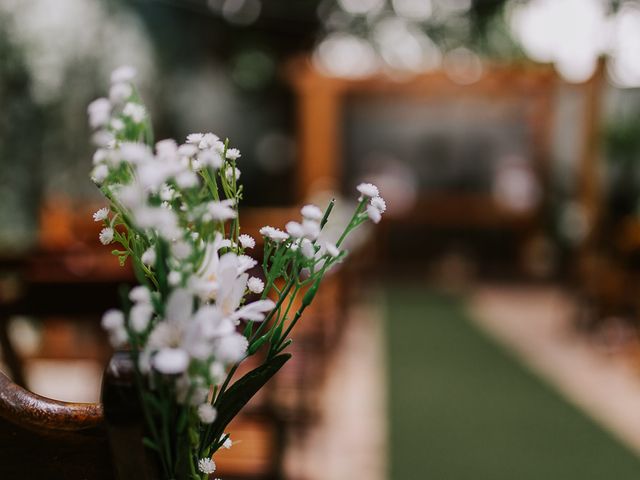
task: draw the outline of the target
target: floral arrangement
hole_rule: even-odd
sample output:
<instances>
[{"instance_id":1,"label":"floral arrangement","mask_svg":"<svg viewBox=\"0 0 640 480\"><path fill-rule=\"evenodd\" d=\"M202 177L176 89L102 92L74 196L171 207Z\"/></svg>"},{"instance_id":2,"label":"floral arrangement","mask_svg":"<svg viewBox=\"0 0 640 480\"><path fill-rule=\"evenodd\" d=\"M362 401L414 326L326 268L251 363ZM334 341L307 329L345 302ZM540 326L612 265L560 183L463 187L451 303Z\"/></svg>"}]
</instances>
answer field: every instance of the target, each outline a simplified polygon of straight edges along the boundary
<instances>
[{"instance_id":1,"label":"floral arrangement","mask_svg":"<svg viewBox=\"0 0 640 480\"><path fill-rule=\"evenodd\" d=\"M323 210L313 204L301 208L301 220L287 223L284 231L267 225L260 230L265 248L260 263L246 253L256 247L256 239L241 233L238 205L242 197L239 167L240 152L212 133L188 135L183 145L169 139L154 143L149 116L133 84L135 69L123 66L112 73L109 97L97 99L87 108L97 147L93 160L92 178L110 204L94 213L93 218L104 225L98 237L103 245L118 245L112 252L123 266L130 259L140 285L130 290L121 310L108 310L101 321L114 348L127 348L135 365L137 385L147 429L144 445L156 453L165 479L206 479L216 470L213 453L232 444L224 429L261 387L287 362L291 331L315 296L323 276L347 254L340 248L348 234L368 219L378 223L386 207L374 184L359 184L360 199L350 220L335 243L321 240L322 231L333 208L333 201ZM261 351L260 366L231 383L240 363Z\"/></svg>"}]
</instances>

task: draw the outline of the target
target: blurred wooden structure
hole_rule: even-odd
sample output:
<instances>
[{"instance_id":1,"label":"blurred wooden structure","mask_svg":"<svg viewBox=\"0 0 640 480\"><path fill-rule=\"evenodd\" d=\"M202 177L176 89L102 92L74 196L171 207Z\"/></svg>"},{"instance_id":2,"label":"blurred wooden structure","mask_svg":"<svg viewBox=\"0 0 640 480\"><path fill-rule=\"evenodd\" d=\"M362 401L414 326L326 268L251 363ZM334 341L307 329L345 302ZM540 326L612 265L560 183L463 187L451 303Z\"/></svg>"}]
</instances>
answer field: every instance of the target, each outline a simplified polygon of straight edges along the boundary
<instances>
[{"instance_id":1,"label":"blurred wooden structure","mask_svg":"<svg viewBox=\"0 0 640 480\"><path fill-rule=\"evenodd\" d=\"M288 65L286 75L297 96L299 163L297 175L298 198L309 198L315 191L330 188L339 190L353 185L345 185L347 165L355 159L346 158L345 119L350 100L389 99L412 102L415 108L428 109L437 102L453 109L463 102L474 99L517 106L523 111L522 125L530 144L528 163L539 186L540 199L532 208L513 209L499 202L491 192L446 190L427 191L419 189L413 207L397 215L391 211L383 223L385 234L379 235L377 240L383 251L391 231L404 228L427 229L431 232L449 229L506 232L513 238L522 258L527 243L545 233L549 215L552 166L552 151L555 104L559 86L563 84L551 65L520 63L497 65L485 64L481 75L469 82L455 82L445 69L411 75L399 79L385 74L378 74L363 78L340 78L325 76L315 68L309 58L299 58ZM578 181L577 201L583 206L590 220L595 222L600 205L597 141L599 107L603 70L602 63L593 78L576 88L584 99L584 116L577 119L579 136L579 158L576 158Z\"/></svg>"}]
</instances>

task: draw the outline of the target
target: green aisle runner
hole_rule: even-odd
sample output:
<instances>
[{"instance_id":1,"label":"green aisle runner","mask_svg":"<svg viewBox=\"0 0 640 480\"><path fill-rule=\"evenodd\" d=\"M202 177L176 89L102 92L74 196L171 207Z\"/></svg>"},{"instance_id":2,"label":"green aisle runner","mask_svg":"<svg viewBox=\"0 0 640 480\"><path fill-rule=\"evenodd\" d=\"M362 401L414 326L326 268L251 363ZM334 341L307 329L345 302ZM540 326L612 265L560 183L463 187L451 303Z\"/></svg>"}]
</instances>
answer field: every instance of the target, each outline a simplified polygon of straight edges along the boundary
<instances>
[{"instance_id":1,"label":"green aisle runner","mask_svg":"<svg viewBox=\"0 0 640 480\"><path fill-rule=\"evenodd\" d=\"M390 446L391 480L640 480L640 460L606 432L561 398L558 394L532 374L469 323L461 302L414 288L402 289L396 287L388 291L387 333L389 362Z\"/></svg>"}]
</instances>

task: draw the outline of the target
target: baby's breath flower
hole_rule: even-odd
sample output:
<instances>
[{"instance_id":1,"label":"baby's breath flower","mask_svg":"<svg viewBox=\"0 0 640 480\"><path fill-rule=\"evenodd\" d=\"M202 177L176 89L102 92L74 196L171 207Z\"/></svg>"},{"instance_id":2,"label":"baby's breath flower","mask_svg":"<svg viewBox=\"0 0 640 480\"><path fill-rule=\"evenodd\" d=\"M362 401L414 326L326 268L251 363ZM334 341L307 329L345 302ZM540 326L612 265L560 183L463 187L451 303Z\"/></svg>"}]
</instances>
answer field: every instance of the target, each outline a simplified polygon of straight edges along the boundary
<instances>
[{"instance_id":1,"label":"baby's breath flower","mask_svg":"<svg viewBox=\"0 0 640 480\"><path fill-rule=\"evenodd\" d=\"M386 210L386 203L382 197L378 196L373 198L372 198L370 202L370 205L374 207L380 211L380 213L384 213Z\"/></svg>"},{"instance_id":2,"label":"baby's breath flower","mask_svg":"<svg viewBox=\"0 0 640 480\"><path fill-rule=\"evenodd\" d=\"M236 181L240 178L241 174L241 172L238 168L234 168L230 165L228 165L224 172L226 178L229 183L233 182L234 176Z\"/></svg>"},{"instance_id":3,"label":"baby's breath flower","mask_svg":"<svg viewBox=\"0 0 640 480\"><path fill-rule=\"evenodd\" d=\"M204 135L201 133L192 133L187 135L186 139L186 143L191 144L199 144L202 139L203 139Z\"/></svg>"},{"instance_id":4,"label":"baby's breath flower","mask_svg":"<svg viewBox=\"0 0 640 480\"><path fill-rule=\"evenodd\" d=\"M334 244L330 242L325 242L324 246L327 252L331 256L335 258L339 256L340 255L340 251L335 244Z\"/></svg>"},{"instance_id":5,"label":"baby's breath flower","mask_svg":"<svg viewBox=\"0 0 640 480\"><path fill-rule=\"evenodd\" d=\"M217 416L217 411L211 404L207 403L203 403L199 405L197 410L198 416L202 423L209 424L213 423Z\"/></svg>"},{"instance_id":6,"label":"baby's breath flower","mask_svg":"<svg viewBox=\"0 0 640 480\"><path fill-rule=\"evenodd\" d=\"M233 200L224 200L222 201L212 201L207 204L207 209L213 220L221 221L225 221L231 219L236 218L236 211L231 207L234 203Z\"/></svg>"},{"instance_id":7,"label":"baby's breath flower","mask_svg":"<svg viewBox=\"0 0 640 480\"><path fill-rule=\"evenodd\" d=\"M320 223L313 220L309 220L305 219L302 223L303 232L305 237L311 240L315 240L320 234Z\"/></svg>"},{"instance_id":8,"label":"baby's breath flower","mask_svg":"<svg viewBox=\"0 0 640 480\"><path fill-rule=\"evenodd\" d=\"M153 159L153 155L150 148L143 143L137 142L123 142L120 146L120 155L124 161L135 164L140 164L149 161Z\"/></svg>"},{"instance_id":9,"label":"baby's breath flower","mask_svg":"<svg viewBox=\"0 0 640 480\"><path fill-rule=\"evenodd\" d=\"M321 209L315 205L309 204L302 207L301 212L302 216L306 219L310 220L319 221L323 218L323 213Z\"/></svg>"},{"instance_id":10,"label":"baby's breath flower","mask_svg":"<svg viewBox=\"0 0 640 480\"><path fill-rule=\"evenodd\" d=\"M129 293L129 299L134 302L139 303L151 303L151 293L147 287L142 285L138 285L132 289Z\"/></svg>"},{"instance_id":11,"label":"baby's breath flower","mask_svg":"<svg viewBox=\"0 0 640 480\"><path fill-rule=\"evenodd\" d=\"M180 272L176 271L171 271L168 275L167 279L169 284L170 285L175 287L175 286L179 285L182 279L182 276Z\"/></svg>"},{"instance_id":12,"label":"baby's breath flower","mask_svg":"<svg viewBox=\"0 0 640 480\"><path fill-rule=\"evenodd\" d=\"M117 132L124 130L125 126L125 123L119 118L115 118L111 120L110 125L111 129Z\"/></svg>"},{"instance_id":13,"label":"baby's breath flower","mask_svg":"<svg viewBox=\"0 0 640 480\"><path fill-rule=\"evenodd\" d=\"M178 154L181 156L187 157L191 157L195 155L198 151L198 149L195 145L187 143L187 144L180 145L178 148Z\"/></svg>"},{"instance_id":14,"label":"baby's breath flower","mask_svg":"<svg viewBox=\"0 0 640 480\"><path fill-rule=\"evenodd\" d=\"M288 234L276 228L269 226L265 226L260 229L259 232L263 237L266 237L277 243L287 240L290 236Z\"/></svg>"},{"instance_id":15,"label":"baby's breath flower","mask_svg":"<svg viewBox=\"0 0 640 480\"><path fill-rule=\"evenodd\" d=\"M210 474L214 473L216 469L216 465L214 461L210 458L203 458L198 460L198 468L201 472L206 474Z\"/></svg>"},{"instance_id":16,"label":"baby's breath flower","mask_svg":"<svg viewBox=\"0 0 640 480\"><path fill-rule=\"evenodd\" d=\"M219 137L212 133L206 133L198 144L199 148L203 150L211 148L219 141Z\"/></svg>"},{"instance_id":17,"label":"baby's breath flower","mask_svg":"<svg viewBox=\"0 0 640 480\"><path fill-rule=\"evenodd\" d=\"M129 319L131 327L133 330L139 333L143 332L146 329L153 314L153 310L150 304L144 303L138 303L132 307L129 313Z\"/></svg>"},{"instance_id":18,"label":"baby's breath flower","mask_svg":"<svg viewBox=\"0 0 640 480\"><path fill-rule=\"evenodd\" d=\"M247 287L252 293L259 294L264 290L264 283L260 278L254 277L250 277L252 278L249 278L247 283Z\"/></svg>"},{"instance_id":19,"label":"baby's breath flower","mask_svg":"<svg viewBox=\"0 0 640 480\"><path fill-rule=\"evenodd\" d=\"M128 83L120 82L112 85L109 92L109 100L115 104L120 104L124 102L130 98L133 92L132 86Z\"/></svg>"},{"instance_id":20,"label":"baby's breath flower","mask_svg":"<svg viewBox=\"0 0 640 480\"><path fill-rule=\"evenodd\" d=\"M104 98L98 98L89 104L87 110L89 117L89 122L92 128L96 128L101 127L107 125L110 119L111 111L111 104L108 99Z\"/></svg>"},{"instance_id":21,"label":"baby's breath flower","mask_svg":"<svg viewBox=\"0 0 640 480\"><path fill-rule=\"evenodd\" d=\"M146 114L146 110L144 106L133 102L128 102L124 107L122 112L123 116L130 118L134 123L140 123L145 120Z\"/></svg>"},{"instance_id":22,"label":"baby's breath flower","mask_svg":"<svg viewBox=\"0 0 640 480\"><path fill-rule=\"evenodd\" d=\"M156 260L156 251L154 247L150 247L141 255L140 259L142 263L148 266L151 266L155 264Z\"/></svg>"},{"instance_id":23,"label":"baby's breath flower","mask_svg":"<svg viewBox=\"0 0 640 480\"><path fill-rule=\"evenodd\" d=\"M113 240L114 236L114 232L112 228L107 227L102 229L99 235L99 239L102 244L106 245L110 244Z\"/></svg>"},{"instance_id":24,"label":"baby's breath flower","mask_svg":"<svg viewBox=\"0 0 640 480\"><path fill-rule=\"evenodd\" d=\"M212 149L208 150L201 151L198 156L198 160L204 165L209 166L216 170L220 168L223 164L223 160L219 152Z\"/></svg>"},{"instance_id":25,"label":"baby's breath flower","mask_svg":"<svg viewBox=\"0 0 640 480\"><path fill-rule=\"evenodd\" d=\"M293 221L289 221L285 226L285 228L288 234L293 238L299 238L303 236L305 232L302 225L300 223Z\"/></svg>"},{"instance_id":26,"label":"baby's breath flower","mask_svg":"<svg viewBox=\"0 0 640 480\"><path fill-rule=\"evenodd\" d=\"M357 190L364 196L367 197L371 197L371 198L379 196L379 192L378 188L374 185L370 183L362 183L357 186Z\"/></svg>"},{"instance_id":27,"label":"baby's breath flower","mask_svg":"<svg viewBox=\"0 0 640 480\"><path fill-rule=\"evenodd\" d=\"M198 185L198 176L191 171L186 170L181 172L175 177L176 183L180 188L192 188Z\"/></svg>"},{"instance_id":28,"label":"baby's breath flower","mask_svg":"<svg viewBox=\"0 0 640 480\"><path fill-rule=\"evenodd\" d=\"M233 443L230 436L227 433L227 436L222 445L222 447L226 449L230 449L232 447Z\"/></svg>"},{"instance_id":29,"label":"baby's breath flower","mask_svg":"<svg viewBox=\"0 0 640 480\"><path fill-rule=\"evenodd\" d=\"M115 69L111 74L111 83L114 84L124 82L131 82L136 76L137 72L135 68L126 64Z\"/></svg>"},{"instance_id":30,"label":"baby's breath flower","mask_svg":"<svg viewBox=\"0 0 640 480\"><path fill-rule=\"evenodd\" d=\"M382 217L382 215L379 210L375 207L371 205L367 205L366 212L371 221L376 224L380 222Z\"/></svg>"},{"instance_id":31,"label":"baby's breath flower","mask_svg":"<svg viewBox=\"0 0 640 480\"><path fill-rule=\"evenodd\" d=\"M236 160L241 157L240 151L236 148L231 148L226 150L226 158L230 160Z\"/></svg>"},{"instance_id":32,"label":"baby's breath flower","mask_svg":"<svg viewBox=\"0 0 640 480\"><path fill-rule=\"evenodd\" d=\"M238 240L243 249L251 248L254 248L256 244L255 239L249 235L247 234L241 234L238 238Z\"/></svg>"},{"instance_id":33,"label":"baby's breath flower","mask_svg":"<svg viewBox=\"0 0 640 480\"><path fill-rule=\"evenodd\" d=\"M168 375L175 375L183 373L187 368L189 364L189 355L185 350L178 348L163 348L153 357L152 364L155 369L159 372Z\"/></svg>"},{"instance_id":34,"label":"baby's breath flower","mask_svg":"<svg viewBox=\"0 0 640 480\"><path fill-rule=\"evenodd\" d=\"M99 185L105 181L109 174L109 170L107 166L103 164L98 165L92 170L91 177L94 182Z\"/></svg>"},{"instance_id":35,"label":"baby's breath flower","mask_svg":"<svg viewBox=\"0 0 640 480\"><path fill-rule=\"evenodd\" d=\"M102 328L109 331L119 328L123 326L125 322L125 318L123 312L117 309L109 309L104 313L102 317L101 324Z\"/></svg>"},{"instance_id":36,"label":"baby's breath flower","mask_svg":"<svg viewBox=\"0 0 640 480\"><path fill-rule=\"evenodd\" d=\"M93 215L93 220L96 222L107 220L109 212L110 211L108 207L103 207L96 211Z\"/></svg>"},{"instance_id":37,"label":"baby's breath flower","mask_svg":"<svg viewBox=\"0 0 640 480\"><path fill-rule=\"evenodd\" d=\"M311 241L306 238L302 240L300 248L303 255L305 258L309 259L313 258L315 254L315 250Z\"/></svg>"}]
</instances>

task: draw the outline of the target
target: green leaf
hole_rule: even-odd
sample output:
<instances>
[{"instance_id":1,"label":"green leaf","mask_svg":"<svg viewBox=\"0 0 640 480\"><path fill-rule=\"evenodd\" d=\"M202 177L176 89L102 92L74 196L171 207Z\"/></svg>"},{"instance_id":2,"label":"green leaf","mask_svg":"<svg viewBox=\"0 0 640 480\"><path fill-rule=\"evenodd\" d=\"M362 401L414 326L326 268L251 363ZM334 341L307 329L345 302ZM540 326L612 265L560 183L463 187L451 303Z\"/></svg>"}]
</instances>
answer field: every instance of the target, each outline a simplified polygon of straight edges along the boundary
<instances>
[{"instance_id":1,"label":"green leaf","mask_svg":"<svg viewBox=\"0 0 640 480\"><path fill-rule=\"evenodd\" d=\"M150 439L148 437L144 437L142 441L144 446L153 450L160 452L160 450L158 446Z\"/></svg>"},{"instance_id":2,"label":"green leaf","mask_svg":"<svg viewBox=\"0 0 640 480\"><path fill-rule=\"evenodd\" d=\"M206 446L219 439L228 425L249 401L280 369L292 356L289 354L282 354L272 358L259 367L251 371L234 383L222 396L216 406L218 415L206 440Z\"/></svg>"}]
</instances>

